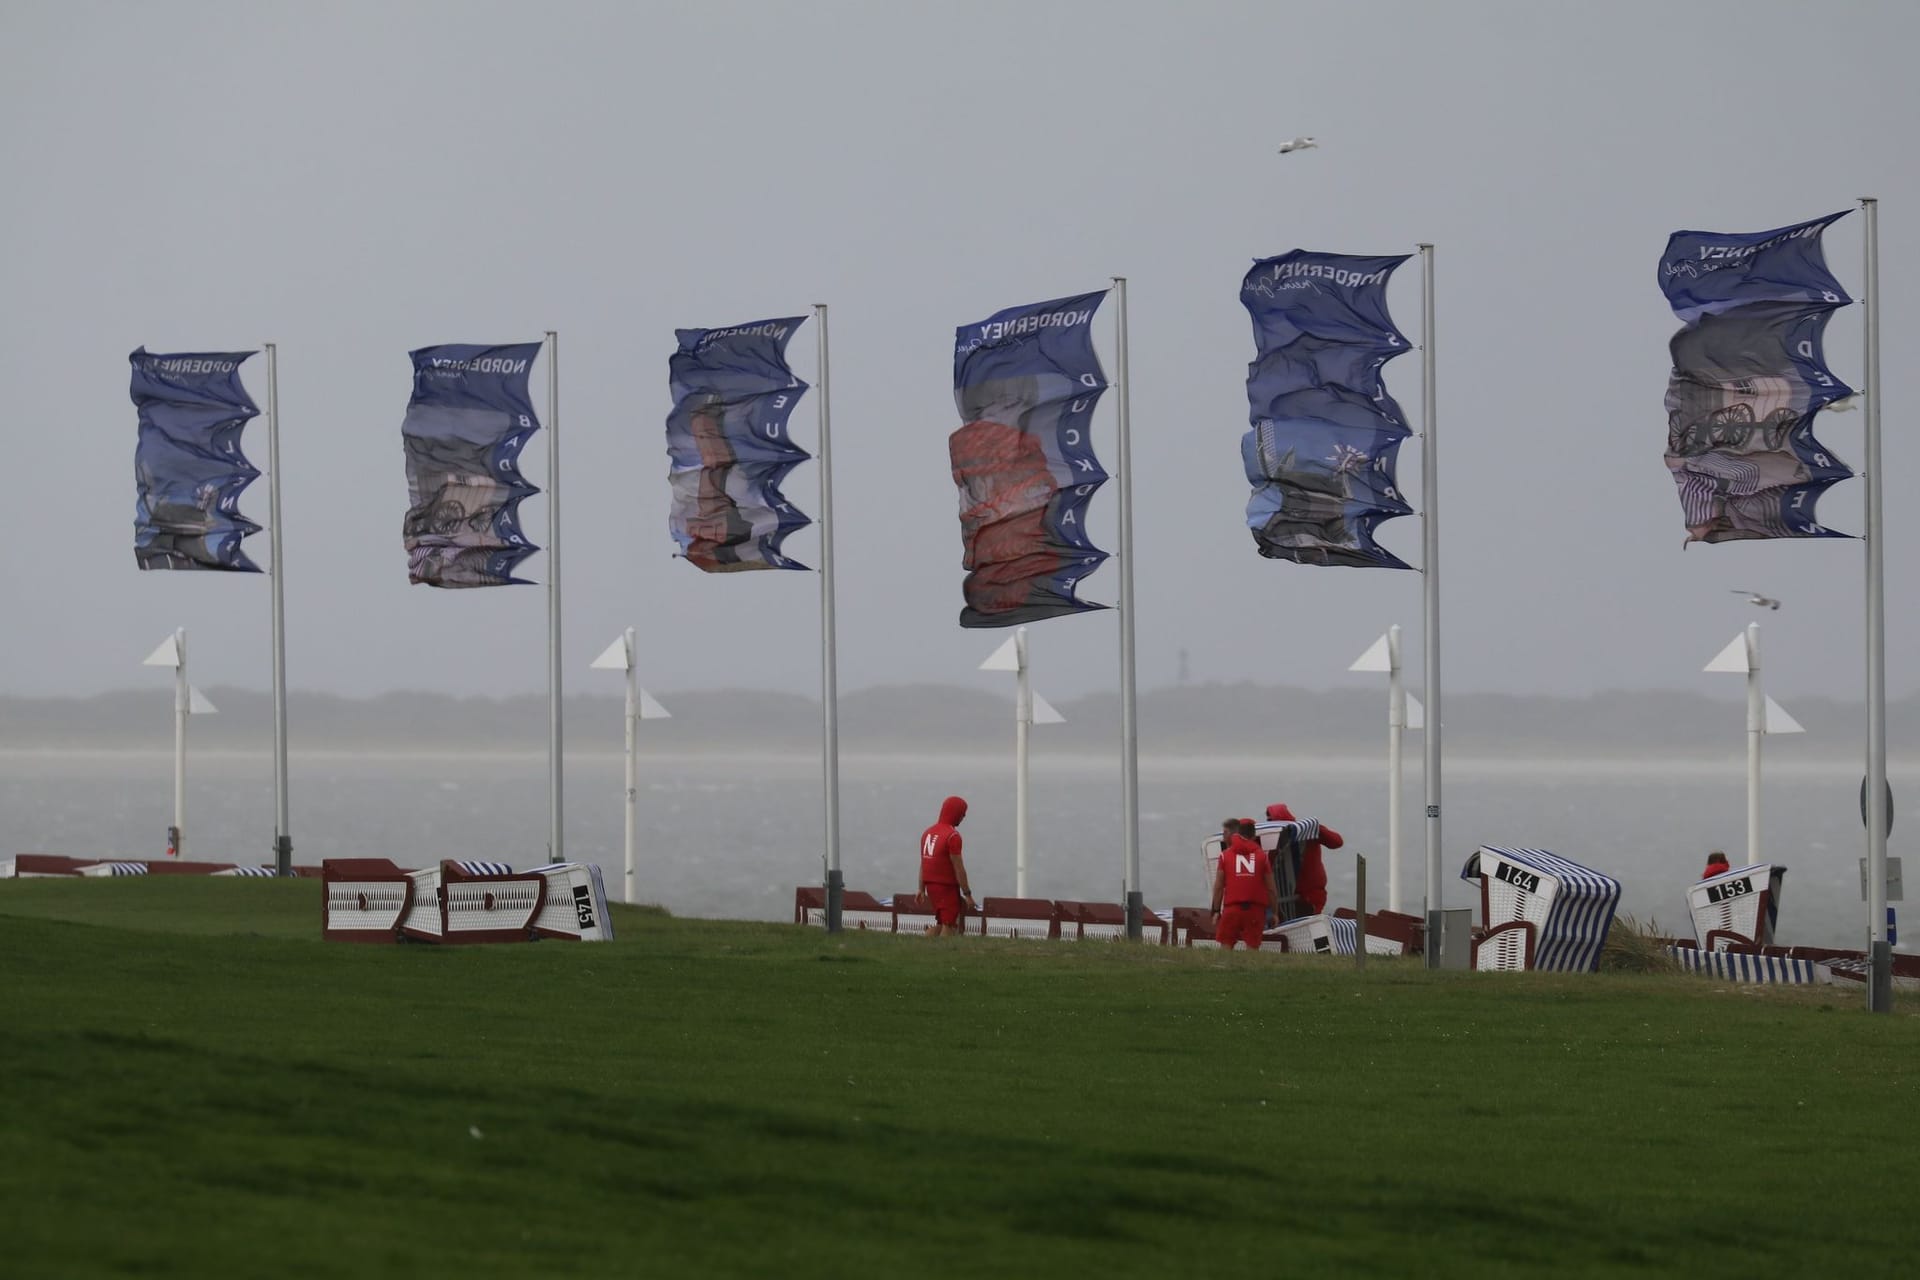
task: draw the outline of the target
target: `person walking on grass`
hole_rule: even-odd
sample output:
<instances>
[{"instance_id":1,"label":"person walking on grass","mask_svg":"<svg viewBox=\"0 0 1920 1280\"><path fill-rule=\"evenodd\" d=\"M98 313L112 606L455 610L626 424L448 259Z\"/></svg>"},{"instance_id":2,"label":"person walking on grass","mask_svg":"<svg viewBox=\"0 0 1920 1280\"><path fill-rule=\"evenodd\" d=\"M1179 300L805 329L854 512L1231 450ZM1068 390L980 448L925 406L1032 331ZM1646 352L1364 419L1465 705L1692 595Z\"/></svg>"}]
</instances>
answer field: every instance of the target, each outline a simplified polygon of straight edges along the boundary
<instances>
[{"instance_id":1,"label":"person walking on grass","mask_svg":"<svg viewBox=\"0 0 1920 1280\"><path fill-rule=\"evenodd\" d=\"M1267 854L1257 838L1255 823L1242 819L1231 842L1222 848L1214 874L1211 908L1216 920L1215 941L1229 951L1239 942L1256 951L1261 947L1264 927L1278 896L1274 870Z\"/></svg>"},{"instance_id":2,"label":"person walking on grass","mask_svg":"<svg viewBox=\"0 0 1920 1280\"><path fill-rule=\"evenodd\" d=\"M921 838L918 896L923 903L931 899L936 922L926 930L930 936L962 933L963 902L976 910L962 853L962 839L957 829L968 812L964 798L949 796L943 801L938 822L926 829Z\"/></svg>"}]
</instances>

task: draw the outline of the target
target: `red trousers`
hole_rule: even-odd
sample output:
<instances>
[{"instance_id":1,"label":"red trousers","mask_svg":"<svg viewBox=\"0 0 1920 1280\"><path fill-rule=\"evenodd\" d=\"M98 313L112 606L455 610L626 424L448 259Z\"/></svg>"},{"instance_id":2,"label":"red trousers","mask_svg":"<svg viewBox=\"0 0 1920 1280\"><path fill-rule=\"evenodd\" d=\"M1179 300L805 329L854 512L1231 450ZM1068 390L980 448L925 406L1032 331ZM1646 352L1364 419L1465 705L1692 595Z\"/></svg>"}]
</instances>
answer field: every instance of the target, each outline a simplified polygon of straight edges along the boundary
<instances>
[{"instance_id":1,"label":"red trousers","mask_svg":"<svg viewBox=\"0 0 1920 1280\"><path fill-rule=\"evenodd\" d=\"M1222 948L1231 949L1236 941L1243 942L1251 949L1260 949L1262 942L1262 935L1267 912L1265 903L1235 903L1225 905L1220 913L1215 939Z\"/></svg>"}]
</instances>

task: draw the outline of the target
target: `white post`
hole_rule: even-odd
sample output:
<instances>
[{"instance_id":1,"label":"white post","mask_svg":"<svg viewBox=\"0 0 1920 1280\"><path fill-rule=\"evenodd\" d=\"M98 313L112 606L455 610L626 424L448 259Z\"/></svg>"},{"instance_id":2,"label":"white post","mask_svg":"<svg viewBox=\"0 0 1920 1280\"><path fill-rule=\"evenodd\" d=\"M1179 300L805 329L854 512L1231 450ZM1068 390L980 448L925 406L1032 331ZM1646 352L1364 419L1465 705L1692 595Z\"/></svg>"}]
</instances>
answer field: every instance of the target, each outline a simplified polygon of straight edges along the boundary
<instances>
[{"instance_id":1,"label":"white post","mask_svg":"<svg viewBox=\"0 0 1920 1280\"><path fill-rule=\"evenodd\" d=\"M274 729L275 834L273 846L276 875L291 876L292 863L288 792L287 701L285 663L284 573L277 389L277 343L263 343L267 359L268 389L267 419L268 435L271 629Z\"/></svg>"},{"instance_id":2,"label":"white post","mask_svg":"<svg viewBox=\"0 0 1920 1280\"><path fill-rule=\"evenodd\" d=\"M831 934L840 931L844 885L840 860L837 698L837 662L831 465L828 309L826 304L815 304L817 355L821 554L820 561L822 660L824 830L826 871L826 927Z\"/></svg>"},{"instance_id":3,"label":"white post","mask_svg":"<svg viewBox=\"0 0 1920 1280\"><path fill-rule=\"evenodd\" d=\"M1864 220L1864 390L1866 401L1864 464L1866 482L1865 595L1867 738L1866 804L1870 973L1867 1003L1870 1011L1888 1013L1892 1010L1891 955L1887 917L1886 851L1889 821L1886 787L1884 616L1884 518L1881 445L1880 318L1877 198L1861 198Z\"/></svg>"},{"instance_id":4,"label":"white post","mask_svg":"<svg viewBox=\"0 0 1920 1280\"><path fill-rule=\"evenodd\" d=\"M1018 689L1016 705L1016 784L1015 807L1016 842L1016 896L1023 899L1028 896L1029 842L1029 739L1033 718L1033 704L1029 665L1027 628L1019 627L1015 634Z\"/></svg>"},{"instance_id":5,"label":"white post","mask_svg":"<svg viewBox=\"0 0 1920 1280\"><path fill-rule=\"evenodd\" d=\"M1144 900L1140 882L1138 774L1135 672L1136 667L1131 445L1130 440L1130 378L1128 368L1127 280L1116 276L1112 280L1116 303L1116 367L1118 387L1119 546L1120 574L1119 599L1124 879L1127 938L1137 942L1143 939Z\"/></svg>"},{"instance_id":6,"label":"white post","mask_svg":"<svg viewBox=\"0 0 1920 1280\"><path fill-rule=\"evenodd\" d=\"M546 331L548 390L547 416L548 444L548 496L549 720L549 771L550 817L549 862L565 861L564 836L561 645L562 641L558 414L557 331Z\"/></svg>"},{"instance_id":7,"label":"white post","mask_svg":"<svg viewBox=\"0 0 1920 1280\"><path fill-rule=\"evenodd\" d=\"M1760 628L1758 623L1750 623L1744 632L1747 663L1746 691L1747 699L1747 861L1749 865L1758 863L1761 857L1760 814L1762 736L1765 731L1765 707L1761 679L1760 650Z\"/></svg>"},{"instance_id":8,"label":"white post","mask_svg":"<svg viewBox=\"0 0 1920 1280\"><path fill-rule=\"evenodd\" d=\"M637 904L637 799L638 786L637 737L640 721L651 718L670 718L669 712L639 686L636 629L628 627L590 664L595 669L624 671L626 680L624 746L625 766L623 900L630 904Z\"/></svg>"},{"instance_id":9,"label":"white post","mask_svg":"<svg viewBox=\"0 0 1920 1280\"><path fill-rule=\"evenodd\" d=\"M173 633L177 660L175 684L174 810L175 855L184 855L185 824L186 730L191 707L191 698L187 666L186 633L183 627Z\"/></svg>"},{"instance_id":10,"label":"white post","mask_svg":"<svg viewBox=\"0 0 1920 1280\"><path fill-rule=\"evenodd\" d=\"M1418 246L1422 261L1422 445L1423 639L1426 706L1424 736L1426 966L1431 969L1440 967L1443 894L1441 804L1441 752L1442 738L1441 657L1439 615L1439 565L1435 347L1434 246L1425 242Z\"/></svg>"},{"instance_id":11,"label":"white post","mask_svg":"<svg viewBox=\"0 0 1920 1280\"><path fill-rule=\"evenodd\" d=\"M1388 763L1390 787L1388 811L1389 843L1389 910L1398 913L1401 909L1401 862L1402 826L1403 736L1407 721L1406 702L1401 660L1401 627L1394 623L1388 630L1388 651L1390 690Z\"/></svg>"},{"instance_id":12,"label":"white post","mask_svg":"<svg viewBox=\"0 0 1920 1280\"><path fill-rule=\"evenodd\" d=\"M624 632L626 667L625 741L624 864L623 897L628 904L637 904L636 861L637 817L637 732L641 711L637 666L636 631L630 626Z\"/></svg>"}]
</instances>

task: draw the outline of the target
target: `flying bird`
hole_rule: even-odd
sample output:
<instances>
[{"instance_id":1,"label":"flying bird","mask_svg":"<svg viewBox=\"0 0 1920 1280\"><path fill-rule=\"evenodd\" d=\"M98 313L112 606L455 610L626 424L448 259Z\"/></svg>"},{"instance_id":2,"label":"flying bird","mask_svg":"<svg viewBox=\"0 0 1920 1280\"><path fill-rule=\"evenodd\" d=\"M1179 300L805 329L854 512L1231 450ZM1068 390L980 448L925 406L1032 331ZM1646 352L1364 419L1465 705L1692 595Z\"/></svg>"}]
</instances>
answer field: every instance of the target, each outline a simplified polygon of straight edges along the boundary
<instances>
[{"instance_id":1,"label":"flying bird","mask_svg":"<svg viewBox=\"0 0 1920 1280\"><path fill-rule=\"evenodd\" d=\"M1731 593L1747 597L1747 602L1757 607L1766 608L1776 611L1781 607L1781 600L1770 598L1758 593L1741 589L1730 589Z\"/></svg>"},{"instance_id":2,"label":"flying bird","mask_svg":"<svg viewBox=\"0 0 1920 1280\"><path fill-rule=\"evenodd\" d=\"M1279 146L1278 153L1283 155L1296 151L1315 148L1319 145L1314 138L1309 136L1291 138Z\"/></svg>"}]
</instances>

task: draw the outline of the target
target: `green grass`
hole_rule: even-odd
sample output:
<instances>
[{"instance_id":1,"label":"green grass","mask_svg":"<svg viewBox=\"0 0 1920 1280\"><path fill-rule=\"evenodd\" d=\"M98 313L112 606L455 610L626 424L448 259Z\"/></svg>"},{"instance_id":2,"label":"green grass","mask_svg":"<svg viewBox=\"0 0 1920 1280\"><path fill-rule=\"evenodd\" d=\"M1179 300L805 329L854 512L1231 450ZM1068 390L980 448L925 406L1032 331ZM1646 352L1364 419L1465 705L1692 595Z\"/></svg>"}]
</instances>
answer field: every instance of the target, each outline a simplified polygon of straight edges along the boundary
<instances>
[{"instance_id":1,"label":"green grass","mask_svg":"<svg viewBox=\"0 0 1920 1280\"><path fill-rule=\"evenodd\" d=\"M1903 998L1892 1017L1865 1016L1858 992L1747 991L1688 977L1426 974L1414 966L1133 948L825 935L781 926L684 921L619 908L615 945L447 948L320 944L316 883L182 879L0 882L0 1273L22 1277L103 1275L450 1276L1291 1275L1909 1275L1920 1238L1907 1203L1920 1171L1920 1006Z\"/></svg>"}]
</instances>

